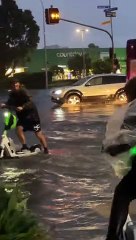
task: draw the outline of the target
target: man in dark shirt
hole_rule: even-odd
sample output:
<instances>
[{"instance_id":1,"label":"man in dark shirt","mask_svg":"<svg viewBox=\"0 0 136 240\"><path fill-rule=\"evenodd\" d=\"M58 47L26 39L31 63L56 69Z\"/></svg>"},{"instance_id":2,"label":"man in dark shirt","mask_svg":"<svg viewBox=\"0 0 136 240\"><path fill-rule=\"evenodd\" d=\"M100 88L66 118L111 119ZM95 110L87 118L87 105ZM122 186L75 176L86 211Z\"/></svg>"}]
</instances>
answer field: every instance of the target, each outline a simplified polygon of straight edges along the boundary
<instances>
[{"instance_id":1,"label":"man in dark shirt","mask_svg":"<svg viewBox=\"0 0 136 240\"><path fill-rule=\"evenodd\" d=\"M17 134L19 139L22 144L22 150L27 150L28 148L26 143L26 139L24 133L26 131L33 131L35 134L37 138L38 138L44 149L44 153L48 153L47 143L46 138L42 131L41 132L41 127L39 115L36 107L31 98L27 92L25 88L23 88L21 84L18 80L13 80L11 86L11 92L10 90L8 101L5 103L1 104L1 107L6 107L15 110L16 114L18 118L17 127Z\"/></svg>"}]
</instances>

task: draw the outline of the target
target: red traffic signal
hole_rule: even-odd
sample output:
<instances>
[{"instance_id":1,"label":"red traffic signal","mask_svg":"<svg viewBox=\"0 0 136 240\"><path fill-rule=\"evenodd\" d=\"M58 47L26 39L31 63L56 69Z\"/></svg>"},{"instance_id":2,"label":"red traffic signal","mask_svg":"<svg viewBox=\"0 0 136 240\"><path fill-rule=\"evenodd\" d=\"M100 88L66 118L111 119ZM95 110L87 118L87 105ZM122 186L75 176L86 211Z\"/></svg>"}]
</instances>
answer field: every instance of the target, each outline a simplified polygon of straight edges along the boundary
<instances>
[{"instance_id":1,"label":"red traffic signal","mask_svg":"<svg viewBox=\"0 0 136 240\"><path fill-rule=\"evenodd\" d=\"M52 8L54 7L46 9L45 10L45 19L47 24L55 24L59 23L60 17L59 11L58 8Z\"/></svg>"}]
</instances>

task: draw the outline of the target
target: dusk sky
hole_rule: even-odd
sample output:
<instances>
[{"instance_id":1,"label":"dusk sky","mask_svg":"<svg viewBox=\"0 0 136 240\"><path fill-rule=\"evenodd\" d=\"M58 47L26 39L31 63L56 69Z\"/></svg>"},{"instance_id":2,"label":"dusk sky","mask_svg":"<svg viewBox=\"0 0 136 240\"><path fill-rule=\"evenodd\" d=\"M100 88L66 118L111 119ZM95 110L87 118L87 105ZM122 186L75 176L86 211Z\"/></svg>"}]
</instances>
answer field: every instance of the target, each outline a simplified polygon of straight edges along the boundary
<instances>
[{"instance_id":1,"label":"dusk sky","mask_svg":"<svg viewBox=\"0 0 136 240\"><path fill-rule=\"evenodd\" d=\"M97 27L102 28L110 32L110 25L101 26L101 23L110 19L105 16L103 9L98 9L97 6L102 6L109 5L109 0L41 0L15 0L19 8L31 10L33 16L35 20L40 27L40 40L38 48L44 48L43 38L43 9L40 1L42 1L45 8L49 8L51 4L52 5L59 8L62 18L79 22ZM56 44L62 47L74 47L72 48L81 47L88 47L88 43L93 43L101 47L111 47L111 41L108 35L100 31L92 29L88 29L90 31L84 34L84 41L82 44L81 33L76 32L77 28L83 29L83 27L73 24L60 21L60 23L55 25L45 25L46 29L46 45L52 45ZM127 39L136 38L136 22L135 18L136 4L136 0L111 0L111 7L118 7L118 10L116 12L117 17L113 17L113 31L114 41L115 47L125 47Z\"/></svg>"}]
</instances>

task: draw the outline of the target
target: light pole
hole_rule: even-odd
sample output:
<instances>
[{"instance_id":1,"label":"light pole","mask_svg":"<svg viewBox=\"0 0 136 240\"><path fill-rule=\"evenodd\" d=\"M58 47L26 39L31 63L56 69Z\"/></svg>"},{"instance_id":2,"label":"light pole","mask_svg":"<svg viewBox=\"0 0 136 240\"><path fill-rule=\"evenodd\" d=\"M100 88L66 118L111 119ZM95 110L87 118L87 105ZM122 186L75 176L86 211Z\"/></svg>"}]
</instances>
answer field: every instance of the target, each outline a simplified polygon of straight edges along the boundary
<instances>
[{"instance_id":1,"label":"light pole","mask_svg":"<svg viewBox=\"0 0 136 240\"><path fill-rule=\"evenodd\" d=\"M47 54L46 41L46 37L45 33L46 35L45 26L45 10L44 5L42 0L40 0L40 2L42 7L43 17L43 29L44 43L44 60L45 74L45 88L48 89L48 73L47 58Z\"/></svg>"},{"instance_id":2,"label":"light pole","mask_svg":"<svg viewBox=\"0 0 136 240\"><path fill-rule=\"evenodd\" d=\"M83 63L83 77L87 76L86 75L86 68L85 57L84 44L83 45L84 41L84 36L85 32L88 32L90 30L86 29L76 29L76 33L77 32L81 33L82 47L82 51Z\"/></svg>"},{"instance_id":3,"label":"light pole","mask_svg":"<svg viewBox=\"0 0 136 240\"><path fill-rule=\"evenodd\" d=\"M111 28L111 34L113 43L112 50L112 67L113 69L114 61L114 45L113 32L113 24L112 17L110 17L111 26L110 24ZM111 0L109 0L109 8L111 8Z\"/></svg>"}]
</instances>

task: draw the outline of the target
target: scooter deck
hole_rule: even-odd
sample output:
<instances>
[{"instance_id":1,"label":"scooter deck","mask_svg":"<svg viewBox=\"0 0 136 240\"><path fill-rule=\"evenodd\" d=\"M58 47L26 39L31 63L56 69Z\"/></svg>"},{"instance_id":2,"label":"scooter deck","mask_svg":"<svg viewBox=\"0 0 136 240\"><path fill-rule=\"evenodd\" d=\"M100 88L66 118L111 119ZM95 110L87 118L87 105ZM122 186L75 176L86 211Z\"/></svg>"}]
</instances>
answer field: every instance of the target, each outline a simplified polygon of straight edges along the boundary
<instances>
[{"instance_id":1,"label":"scooter deck","mask_svg":"<svg viewBox=\"0 0 136 240\"><path fill-rule=\"evenodd\" d=\"M16 153L14 157L18 157L19 158L23 157L27 157L39 154L41 152L33 152L29 151L31 152L27 151L25 152L21 151L20 151L16 152Z\"/></svg>"}]
</instances>

